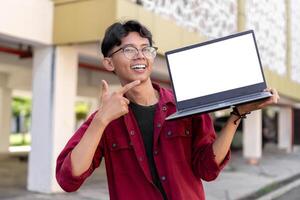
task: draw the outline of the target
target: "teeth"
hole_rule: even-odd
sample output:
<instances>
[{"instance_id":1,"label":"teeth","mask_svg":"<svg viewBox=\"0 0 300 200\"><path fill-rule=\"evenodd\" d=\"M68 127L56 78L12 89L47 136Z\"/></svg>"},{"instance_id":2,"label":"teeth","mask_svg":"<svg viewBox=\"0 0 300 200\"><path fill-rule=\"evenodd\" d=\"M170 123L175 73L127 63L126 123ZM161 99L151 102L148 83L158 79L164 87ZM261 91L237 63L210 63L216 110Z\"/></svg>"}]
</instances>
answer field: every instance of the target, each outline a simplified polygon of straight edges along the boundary
<instances>
[{"instance_id":1,"label":"teeth","mask_svg":"<svg viewBox=\"0 0 300 200\"><path fill-rule=\"evenodd\" d=\"M147 67L144 65L141 64L137 65L131 66L132 69L144 69Z\"/></svg>"}]
</instances>

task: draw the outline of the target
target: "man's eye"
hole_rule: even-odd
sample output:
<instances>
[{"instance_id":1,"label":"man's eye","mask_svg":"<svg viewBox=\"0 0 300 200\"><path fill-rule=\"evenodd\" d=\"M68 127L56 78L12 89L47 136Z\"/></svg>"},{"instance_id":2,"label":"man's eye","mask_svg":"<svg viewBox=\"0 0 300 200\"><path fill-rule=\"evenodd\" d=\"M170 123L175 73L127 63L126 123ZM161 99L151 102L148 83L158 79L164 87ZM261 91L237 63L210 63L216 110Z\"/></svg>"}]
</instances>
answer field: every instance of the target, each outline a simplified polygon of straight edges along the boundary
<instances>
[{"instance_id":1,"label":"man's eye","mask_svg":"<svg viewBox=\"0 0 300 200\"><path fill-rule=\"evenodd\" d=\"M123 50L129 53L131 52L135 52L136 50L132 48L127 48Z\"/></svg>"},{"instance_id":2,"label":"man's eye","mask_svg":"<svg viewBox=\"0 0 300 200\"><path fill-rule=\"evenodd\" d=\"M155 49L151 47L146 47L144 50L144 51L148 52L152 52L156 50Z\"/></svg>"}]
</instances>

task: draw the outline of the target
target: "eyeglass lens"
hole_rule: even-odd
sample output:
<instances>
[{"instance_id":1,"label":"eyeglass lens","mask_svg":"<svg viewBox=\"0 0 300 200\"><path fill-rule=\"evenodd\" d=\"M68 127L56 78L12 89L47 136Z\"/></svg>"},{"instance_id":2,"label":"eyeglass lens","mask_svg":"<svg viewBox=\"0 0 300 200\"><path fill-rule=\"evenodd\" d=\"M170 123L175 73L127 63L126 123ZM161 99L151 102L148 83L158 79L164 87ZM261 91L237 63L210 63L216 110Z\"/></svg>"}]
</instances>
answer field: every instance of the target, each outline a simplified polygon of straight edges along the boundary
<instances>
[{"instance_id":1,"label":"eyeglass lens","mask_svg":"<svg viewBox=\"0 0 300 200\"><path fill-rule=\"evenodd\" d=\"M139 50L137 48L133 47L125 47L123 50L124 55L128 58L131 59L137 56L139 52L138 52ZM156 55L156 48L154 47L145 47L141 50L142 52L142 53L146 58L151 59L155 57Z\"/></svg>"}]
</instances>

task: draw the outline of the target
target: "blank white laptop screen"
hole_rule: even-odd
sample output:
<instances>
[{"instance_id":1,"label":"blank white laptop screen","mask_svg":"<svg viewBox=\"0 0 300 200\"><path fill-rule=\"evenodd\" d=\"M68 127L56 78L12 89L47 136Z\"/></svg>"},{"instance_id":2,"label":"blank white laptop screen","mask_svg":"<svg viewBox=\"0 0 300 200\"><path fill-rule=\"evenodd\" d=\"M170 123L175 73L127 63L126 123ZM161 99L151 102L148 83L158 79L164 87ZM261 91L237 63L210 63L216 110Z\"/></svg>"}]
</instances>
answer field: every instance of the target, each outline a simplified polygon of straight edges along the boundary
<instances>
[{"instance_id":1,"label":"blank white laptop screen","mask_svg":"<svg viewBox=\"0 0 300 200\"><path fill-rule=\"evenodd\" d=\"M182 101L212 94L264 82L254 40L252 34L251 33L237 37L234 37L223 41L197 47L173 53L168 55L169 70L171 71L174 90L175 90L177 101Z\"/></svg>"}]
</instances>

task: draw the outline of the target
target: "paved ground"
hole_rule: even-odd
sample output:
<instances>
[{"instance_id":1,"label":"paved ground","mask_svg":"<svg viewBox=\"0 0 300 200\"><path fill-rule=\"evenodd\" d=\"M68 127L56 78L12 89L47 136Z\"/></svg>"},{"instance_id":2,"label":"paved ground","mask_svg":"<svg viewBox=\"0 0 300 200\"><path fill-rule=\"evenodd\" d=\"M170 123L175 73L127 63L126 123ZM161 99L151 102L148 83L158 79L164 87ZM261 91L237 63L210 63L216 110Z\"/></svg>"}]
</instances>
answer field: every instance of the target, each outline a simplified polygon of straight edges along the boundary
<instances>
[{"instance_id":1,"label":"paved ground","mask_svg":"<svg viewBox=\"0 0 300 200\"><path fill-rule=\"evenodd\" d=\"M258 165L248 165L242 157L241 152L233 153L231 161L225 170L220 175L216 181L209 183L205 183L205 186L208 200L217 200L224 199L228 200L237 199L256 199L263 194L277 188L278 183L285 181L287 185L290 178L300 175L300 151L296 149L294 153L288 154L283 151L278 150L276 146L270 145L264 149L263 158Z\"/></svg>"},{"instance_id":2,"label":"paved ground","mask_svg":"<svg viewBox=\"0 0 300 200\"><path fill-rule=\"evenodd\" d=\"M300 196L300 186L298 186L287 193L282 195L275 199L278 200L299 200Z\"/></svg>"},{"instance_id":3,"label":"paved ground","mask_svg":"<svg viewBox=\"0 0 300 200\"><path fill-rule=\"evenodd\" d=\"M264 150L263 158L259 164L254 166L248 165L242 157L241 152L233 152L231 161L218 178L217 180L204 184L207 196L207 200L224 200L251 199L256 199L263 194L279 187L281 187L279 183L288 184L291 178L300 175L300 150L296 150L294 153L288 154L282 151L271 145ZM9 159L4 159L0 160L0 199L3 200L74 200L109 200L105 172L103 166L97 170L78 192L69 194L64 193L56 194L41 194L27 191L25 188L26 183L27 161L9 157Z\"/></svg>"},{"instance_id":4,"label":"paved ground","mask_svg":"<svg viewBox=\"0 0 300 200\"><path fill-rule=\"evenodd\" d=\"M34 192L30 192L26 190L27 159L20 159L16 157L9 157L11 158L1 159L0 162L0 200L100 200L108 200L108 190L106 182L106 178L104 166L102 166L98 169L95 172L86 182L83 186L78 192L72 193L46 194L42 194Z\"/></svg>"}]
</instances>

